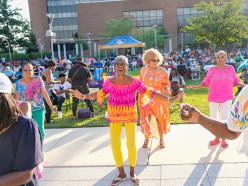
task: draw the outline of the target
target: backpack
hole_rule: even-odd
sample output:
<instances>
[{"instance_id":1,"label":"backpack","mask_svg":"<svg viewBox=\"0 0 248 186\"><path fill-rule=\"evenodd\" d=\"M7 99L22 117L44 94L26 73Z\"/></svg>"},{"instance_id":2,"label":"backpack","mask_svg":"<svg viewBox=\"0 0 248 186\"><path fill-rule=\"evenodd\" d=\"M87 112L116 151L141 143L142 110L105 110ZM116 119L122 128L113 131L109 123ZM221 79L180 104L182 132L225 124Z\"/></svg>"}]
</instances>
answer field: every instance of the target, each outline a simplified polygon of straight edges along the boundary
<instances>
[{"instance_id":1,"label":"backpack","mask_svg":"<svg viewBox=\"0 0 248 186\"><path fill-rule=\"evenodd\" d=\"M89 109L84 109L82 108L77 111L77 115L78 119L83 119L90 118L91 117L91 113Z\"/></svg>"}]
</instances>

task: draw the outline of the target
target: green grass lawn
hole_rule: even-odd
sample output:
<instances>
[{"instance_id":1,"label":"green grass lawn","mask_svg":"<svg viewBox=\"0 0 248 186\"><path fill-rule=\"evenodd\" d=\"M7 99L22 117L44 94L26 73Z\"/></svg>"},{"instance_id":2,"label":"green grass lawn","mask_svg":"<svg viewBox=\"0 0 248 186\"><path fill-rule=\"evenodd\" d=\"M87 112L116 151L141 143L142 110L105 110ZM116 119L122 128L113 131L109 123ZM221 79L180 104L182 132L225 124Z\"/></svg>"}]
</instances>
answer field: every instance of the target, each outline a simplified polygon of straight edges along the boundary
<instances>
[{"instance_id":1,"label":"green grass lawn","mask_svg":"<svg viewBox=\"0 0 248 186\"><path fill-rule=\"evenodd\" d=\"M95 117L93 118L82 120L76 119L76 118L72 116L72 113L70 109L67 113L64 113L63 118L64 119L58 119L56 115L54 113L52 117L53 119L53 123L48 125L45 125L46 128L63 128L84 127L101 127L108 126L108 124L105 119L104 116L106 111L106 107L101 111L96 103L93 103L95 110L96 110ZM185 90L185 94L184 103L188 103L200 109L203 113L209 115L207 96L208 91L205 87L204 89L194 90ZM171 124L179 124L186 123L180 119L179 112L179 104L177 101L170 110L171 114L171 119L170 117ZM196 85L200 84L201 80L186 80L186 84L189 85ZM139 75L139 71L137 70L135 71L131 71L129 74L133 76L137 76ZM79 103L78 108L82 107L82 103ZM86 106L84 103L83 105L84 109ZM65 108L62 109L65 110Z\"/></svg>"}]
</instances>

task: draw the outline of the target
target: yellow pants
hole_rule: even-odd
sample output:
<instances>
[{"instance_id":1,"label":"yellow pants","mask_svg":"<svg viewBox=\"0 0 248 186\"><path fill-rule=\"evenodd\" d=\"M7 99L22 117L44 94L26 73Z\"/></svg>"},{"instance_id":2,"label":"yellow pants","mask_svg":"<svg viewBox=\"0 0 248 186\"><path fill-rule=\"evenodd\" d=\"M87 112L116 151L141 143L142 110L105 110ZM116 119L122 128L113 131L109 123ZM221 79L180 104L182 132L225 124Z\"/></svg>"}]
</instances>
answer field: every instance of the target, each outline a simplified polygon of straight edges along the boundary
<instances>
[{"instance_id":1,"label":"yellow pants","mask_svg":"<svg viewBox=\"0 0 248 186\"><path fill-rule=\"evenodd\" d=\"M110 137L113 155L116 163L117 168L118 167L122 167L123 165L123 157L121 149L121 139L122 127L123 125L119 123L110 123ZM136 165L137 158L136 145L136 123L127 123L125 124L126 138L126 142L128 151L128 155L129 163L131 167L135 167Z\"/></svg>"}]
</instances>

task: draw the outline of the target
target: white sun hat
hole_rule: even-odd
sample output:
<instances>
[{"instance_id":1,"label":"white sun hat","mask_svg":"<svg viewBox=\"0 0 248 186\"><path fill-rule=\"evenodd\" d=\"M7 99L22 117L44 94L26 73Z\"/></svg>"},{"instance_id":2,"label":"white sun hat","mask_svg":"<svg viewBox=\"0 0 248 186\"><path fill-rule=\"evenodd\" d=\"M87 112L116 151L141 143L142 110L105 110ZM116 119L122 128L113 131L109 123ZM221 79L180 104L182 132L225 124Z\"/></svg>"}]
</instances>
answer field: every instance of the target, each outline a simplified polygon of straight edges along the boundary
<instances>
[{"instance_id":1,"label":"white sun hat","mask_svg":"<svg viewBox=\"0 0 248 186\"><path fill-rule=\"evenodd\" d=\"M8 77L4 74L2 73L0 73L0 93L10 93L8 94L12 93L12 84Z\"/></svg>"}]
</instances>

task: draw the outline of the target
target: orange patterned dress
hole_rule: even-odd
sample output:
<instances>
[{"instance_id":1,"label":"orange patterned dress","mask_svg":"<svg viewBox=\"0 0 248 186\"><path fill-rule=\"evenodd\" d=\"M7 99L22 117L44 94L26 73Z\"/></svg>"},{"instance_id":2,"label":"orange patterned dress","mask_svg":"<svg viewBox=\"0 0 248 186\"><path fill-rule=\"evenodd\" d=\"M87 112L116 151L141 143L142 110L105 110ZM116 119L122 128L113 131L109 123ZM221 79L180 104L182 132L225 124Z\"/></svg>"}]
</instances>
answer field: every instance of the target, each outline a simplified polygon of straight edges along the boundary
<instances>
[{"instance_id":1,"label":"orange patterned dress","mask_svg":"<svg viewBox=\"0 0 248 186\"><path fill-rule=\"evenodd\" d=\"M149 104L148 108L144 109L143 110L140 106L139 112L140 110L140 125L142 133L146 136L150 138L156 136L153 133L151 121L151 115L155 116L157 122L159 126L158 126L165 135L169 130L170 122L169 124L170 117L169 106L169 102L164 100L158 100L154 98L153 102ZM143 67L140 72L140 79L146 87L162 94L166 94L166 90L170 87L170 83L166 72L163 68L159 67L156 70L154 74L154 71L150 71L147 67ZM141 96L139 96L139 105L141 105Z\"/></svg>"}]
</instances>

